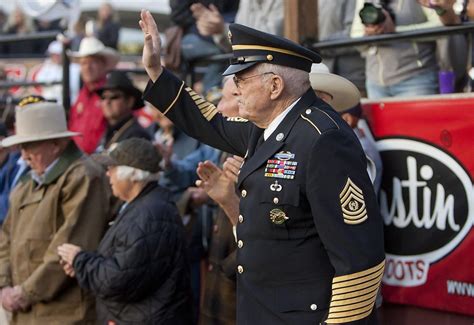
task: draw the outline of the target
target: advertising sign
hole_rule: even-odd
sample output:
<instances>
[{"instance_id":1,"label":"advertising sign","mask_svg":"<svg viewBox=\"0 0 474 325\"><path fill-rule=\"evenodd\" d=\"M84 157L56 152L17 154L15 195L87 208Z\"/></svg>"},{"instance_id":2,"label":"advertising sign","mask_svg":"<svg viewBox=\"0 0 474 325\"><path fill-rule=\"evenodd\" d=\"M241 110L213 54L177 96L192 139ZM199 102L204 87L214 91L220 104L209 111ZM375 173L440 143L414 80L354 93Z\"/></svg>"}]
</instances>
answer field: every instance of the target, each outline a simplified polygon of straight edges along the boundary
<instances>
[{"instance_id":1,"label":"advertising sign","mask_svg":"<svg viewBox=\"0 0 474 325\"><path fill-rule=\"evenodd\" d=\"M385 301L406 304L474 315L474 233L472 229L474 218L474 204L472 178L474 171L474 97L438 97L404 101L391 101L366 104L364 109L383 162L382 188L379 194L380 207L385 226L386 267L383 282L383 296Z\"/></svg>"}]
</instances>

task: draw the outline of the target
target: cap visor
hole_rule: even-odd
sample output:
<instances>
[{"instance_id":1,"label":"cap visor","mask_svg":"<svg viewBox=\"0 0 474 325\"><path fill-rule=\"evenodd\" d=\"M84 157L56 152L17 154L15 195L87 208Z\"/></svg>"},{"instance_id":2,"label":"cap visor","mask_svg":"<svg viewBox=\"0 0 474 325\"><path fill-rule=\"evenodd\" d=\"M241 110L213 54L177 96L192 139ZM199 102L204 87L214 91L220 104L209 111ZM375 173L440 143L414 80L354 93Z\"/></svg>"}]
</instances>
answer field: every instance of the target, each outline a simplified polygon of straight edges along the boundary
<instances>
[{"instance_id":1,"label":"cap visor","mask_svg":"<svg viewBox=\"0 0 474 325\"><path fill-rule=\"evenodd\" d=\"M114 166L119 165L117 161L116 161L107 154L103 153L99 154L95 154L91 155L91 158L95 161L102 165L107 166Z\"/></svg>"},{"instance_id":2,"label":"cap visor","mask_svg":"<svg viewBox=\"0 0 474 325\"><path fill-rule=\"evenodd\" d=\"M222 75L225 76L235 74L245 70L251 67L252 67L258 63L262 63L260 62L248 62L250 63L237 64L231 65L226 69Z\"/></svg>"}]
</instances>

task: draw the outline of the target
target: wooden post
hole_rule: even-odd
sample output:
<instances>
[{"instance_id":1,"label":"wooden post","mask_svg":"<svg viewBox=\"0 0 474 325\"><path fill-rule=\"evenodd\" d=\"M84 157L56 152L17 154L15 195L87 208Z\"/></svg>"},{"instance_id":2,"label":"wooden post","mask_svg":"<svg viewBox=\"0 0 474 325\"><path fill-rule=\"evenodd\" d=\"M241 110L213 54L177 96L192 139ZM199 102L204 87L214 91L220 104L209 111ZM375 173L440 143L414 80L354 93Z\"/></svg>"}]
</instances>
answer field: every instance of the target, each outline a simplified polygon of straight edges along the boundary
<instances>
[{"instance_id":1,"label":"wooden post","mask_svg":"<svg viewBox=\"0 0 474 325\"><path fill-rule=\"evenodd\" d=\"M318 37L318 0L284 0L285 7L284 8L285 12L284 19L284 36L289 39L301 44L317 41Z\"/></svg>"}]
</instances>

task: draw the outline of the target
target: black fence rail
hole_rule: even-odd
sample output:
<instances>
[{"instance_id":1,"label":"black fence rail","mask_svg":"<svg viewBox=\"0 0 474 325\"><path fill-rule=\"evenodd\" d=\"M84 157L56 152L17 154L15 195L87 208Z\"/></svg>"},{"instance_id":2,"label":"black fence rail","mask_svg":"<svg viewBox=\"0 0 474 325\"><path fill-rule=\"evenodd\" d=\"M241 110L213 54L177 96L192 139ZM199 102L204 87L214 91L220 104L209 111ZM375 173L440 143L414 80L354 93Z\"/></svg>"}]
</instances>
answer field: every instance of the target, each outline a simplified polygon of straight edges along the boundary
<instances>
[{"instance_id":1,"label":"black fence rail","mask_svg":"<svg viewBox=\"0 0 474 325\"><path fill-rule=\"evenodd\" d=\"M457 34L464 34L474 32L474 23L466 22L462 24L453 26L443 26L396 33L367 36L356 38L352 38L330 41L326 41L302 44L308 48L317 51L322 51L345 47L351 47L384 44L394 42L413 39L420 40L433 38L443 36L447 36ZM193 83L195 79L195 74L196 68L212 62L220 62L227 61L232 58L232 54L219 54L203 58L199 58L189 63L188 71L186 71L187 76L186 80Z\"/></svg>"},{"instance_id":2,"label":"black fence rail","mask_svg":"<svg viewBox=\"0 0 474 325\"><path fill-rule=\"evenodd\" d=\"M350 38L332 41L327 41L302 44L312 50L321 51L345 47L350 47L381 44L413 39L420 40L457 34L464 34L474 32L474 23L466 22L462 24L454 26L444 26L397 33L379 35L356 38ZM67 111L70 107L69 80L69 58L67 54L68 46L63 46L63 77L61 82L44 83L32 82L4 82L0 83L0 89L22 86L47 86L61 83L63 91L63 105ZM221 54L199 58L189 63L184 73L185 79L188 84L193 84L196 79L196 73L205 68L208 63L229 61L233 54L228 54ZM43 32L20 35L6 35L0 36L0 44L3 43L30 40L32 41L44 39L56 39L59 33L55 31L51 32ZM125 71L137 74L145 74L145 69L129 69Z\"/></svg>"}]
</instances>

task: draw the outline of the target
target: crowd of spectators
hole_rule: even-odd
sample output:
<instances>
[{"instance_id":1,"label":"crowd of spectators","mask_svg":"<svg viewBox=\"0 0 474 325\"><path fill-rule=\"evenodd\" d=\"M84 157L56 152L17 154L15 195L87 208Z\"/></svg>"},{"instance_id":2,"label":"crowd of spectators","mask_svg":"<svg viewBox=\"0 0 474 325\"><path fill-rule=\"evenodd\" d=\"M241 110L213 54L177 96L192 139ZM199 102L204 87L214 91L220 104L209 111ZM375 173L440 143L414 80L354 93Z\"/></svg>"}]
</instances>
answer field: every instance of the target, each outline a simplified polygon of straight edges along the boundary
<instances>
[{"instance_id":1,"label":"crowd of spectators","mask_svg":"<svg viewBox=\"0 0 474 325\"><path fill-rule=\"evenodd\" d=\"M225 190L233 187L241 159L200 143L179 130L161 113L142 100L142 93L129 74L114 70L121 57L117 50L120 23L112 5L104 2L88 36L84 17L76 25L76 34L70 42L72 110L65 112L49 100L62 104L61 85L45 89L42 97L31 97L17 106L17 134L21 115L41 108L65 114L63 130L56 130L52 138L17 140L0 147L0 222L5 222L0 239L0 281L3 308L13 313L13 323L32 319L33 311L46 312L48 305L61 309L55 305L86 292L98 299L97 312L101 320L119 324L123 321L150 321L167 318L170 324L235 324L235 253L234 220L221 202ZM367 47L324 51L322 55L327 66L312 72L311 86L321 98L331 104L351 126L366 150L368 171L376 189L380 188L382 167L380 157L370 142L358 128L358 121L363 117L359 102L361 94L373 98L437 94L439 65L436 56L437 42L416 40ZM228 24L234 22L277 35L283 35L284 5L282 0L222 1L171 1L171 21L182 29L181 52L183 70L190 63L210 55L228 53L231 49L228 37ZM452 11L453 1L442 0L434 7L430 1L388 1L383 10L384 20L378 24L364 24L358 14L364 1L342 0L319 0L319 27L321 40L333 40L460 23L461 19ZM200 86L189 91L204 104L230 119L239 119L233 78L222 80L221 74L226 65L221 63L208 64ZM36 234L33 228L31 237L18 229L28 223L21 218L24 204L32 205L28 213L35 215L47 196L57 205L47 207L62 209L78 196L73 184L79 176L97 183L95 189L85 188L80 202L88 208L75 213L68 210L40 227L53 227L40 234L46 236L39 249L31 242ZM36 81L56 81L62 78L61 54L63 44L57 40L51 43L25 41L0 45L1 54L18 55L32 53L47 55ZM8 16L0 15L1 34L22 34L41 31L62 29L59 21L47 22L32 19L17 8ZM20 244L32 250L35 270L11 277L8 272L20 267ZM33 165L35 150L40 145L55 149L46 153L48 163L42 170ZM149 126L139 124L137 112L151 110ZM49 292L40 283L54 271L56 282ZM87 300L82 314L73 316L89 320L95 317L90 313L91 301ZM0 124L0 140L13 134L4 124ZM89 157L109 157L103 169ZM52 179L65 179L55 192L50 190ZM38 134L47 133L48 124L36 126ZM474 16L473 1L468 1L467 14ZM220 95L208 104L204 98L210 99L216 88ZM157 163L151 167L146 161L152 154ZM148 213L151 208L161 212L166 218ZM157 266L164 261L168 268L162 272ZM131 288L128 283L139 280L141 284ZM30 117L21 122L31 127ZM172 287L179 287L178 293L173 296ZM142 307L148 305L146 313L139 314ZM106 184L106 167L111 187ZM101 206L86 216L91 207ZM72 229L85 236L72 235ZM65 320L70 316L66 305ZM25 240L10 244L21 237ZM93 228L95 233L84 235ZM12 208L8 209L10 195Z\"/></svg>"}]
</instances>

